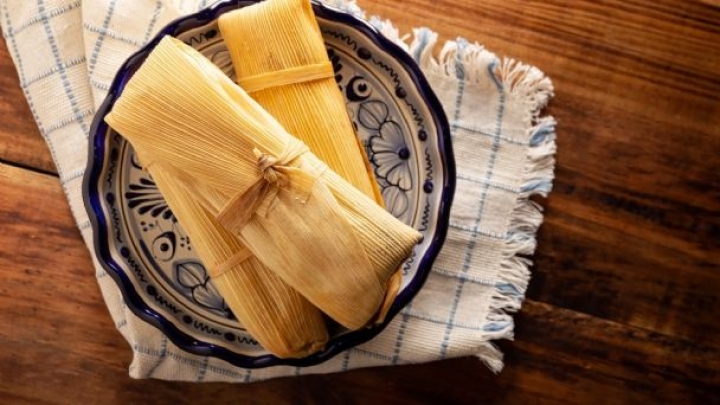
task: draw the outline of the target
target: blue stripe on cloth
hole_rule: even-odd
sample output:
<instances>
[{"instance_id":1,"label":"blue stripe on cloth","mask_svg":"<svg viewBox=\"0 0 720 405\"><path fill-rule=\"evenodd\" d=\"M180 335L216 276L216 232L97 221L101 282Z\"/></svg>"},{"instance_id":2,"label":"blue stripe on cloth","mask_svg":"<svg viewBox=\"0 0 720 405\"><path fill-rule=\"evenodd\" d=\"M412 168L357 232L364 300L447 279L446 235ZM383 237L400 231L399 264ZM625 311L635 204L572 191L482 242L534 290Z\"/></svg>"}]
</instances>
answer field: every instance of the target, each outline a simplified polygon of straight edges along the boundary
<instances>
[{"instance_id":1,"label":"blue stripe on cloth","mask_svg":"<svg viewBox=\"0 0 720 405\"><path fill-rule=\"evenodd\" d=\"M168 358L172 358L173 360L178 362L189 366L194 368L198 368L201 366L201 362L193 359L188 358L176 353L169 350L168 349L167 354L166 354Z\"/></svg>"},{"instance_id":2,"label":"blue stripe on cloth","mask_svg":"<svg viewBox=\"0 0 720 405\"><path fill-rule=\"evenodd\" d=\"M465 87L465 73L463 61L464 52L467 45L467 41L458 39L457 44L457 52L455 56L456 70L456 75L458 82L458 86L453 120L451 128L451 139L455 140L455 134L457 130L460 119L462 103ZM448 322L440 349L440 356L444 357L447 351L448 343L452 326L452 325ZM451 318L454 315L462 290L463 281L461 279L456 290L455 299L451 313Z\"/></svg>"},{"instance_id":3,"label":"blue stripe on cloth","mask_svg":"<svg viewBox=\"0 0 720 405\"><path fill-rule=\"evenodd\" d=\"M469 275L465 273L458 273L442 268L438 266L434 266L432 270L434 273L446 277L450 277L459 279L463 279L465 282L469 282L475 284L482 285L490 287L496 286L495 282L488 279L481 278Z\"/></svg>"},{"instance_id":4,"label":"blue stripe on cloth","mask_svg":"<svg viewBox=\"0 0 720 405\"><path fill-rule=\"evenodd\" d=\"M408 303L400 316L402 316L401 321L399 327L392 359L392 364L395 365L399 363L400 357L400 350L401 350L407 325L410 318L406 311L411 310L412 302Z\"/></svg>"},{"instance_id":5,"label":"blue stripe on cloth","mask_svg":"<svg viewBox=\"0 0 720 405\"><path fill-rule=\"evenodd\" d=\"M348 370L349 363L350 357L350 351L348 350L347 349L343 355L343 358L341 366L341 371L343 372Z\"/></svg>"},{"instance_id":6,"label":"blue stripe on cloth","mask_svg":"<svg viewBox=\"0 0 720 405\"><path fill-rule=\"evenodd\" d=\"M3 7L3 12L5 16L6 28L6 32L5 34L10 41L11 47L17 63L17 68L20 78L22 84L26 83L26 79L24 67L15 36L6 1L0 2ZM30 109L38 125L40 131L44 136L45 132L44 127L41 121L34 105L32 96L26 86L22 86L26 96ZM49 147L52 149L52 144L48 142Z\"/></svg>"},{"instance_id":7,"label":"blue stripe on cloth","mask_svg":"<svg viewBox=\"0 0 720 405\"><path fill-rule=\"evenodd\" d=\"M133 347L133 351L139 353L151 356L158 357L160 353L160 352L154 349L143 346L134 343Z\"/></svg>"},{"instance_id":8,"label":"blue stripe on cloth","mask_svg":"<svg viewBox=\"0 0 720 405\"><path fill-rule=\"evenodd\" d=\"M227 375L233 377L238 377L239 374L230 370L213 366L209 366L206 361L210 358L205 357L200 361L188 358L166 349L165 354L166 357L171 358L179 363L187 365L194 368L202 368L205 362L205 369L220 374ZM134 344L133 349L135 352L156 357L161 357L162 352L136 344Z\"/></svg>"},{"instance_id":9,"label":"blue stripe on cloth","mask_svg":"<svg viewBox=\"0 0 720 405\"><path fill-rule=\"evenodd\" d=\"M78 122L86 137L88 134L88 128L85 122L85 118L80 111L75 94L73 93L71 85L65 69L62 62L58 45L48 18L42 18L42 22L45 30L46 36L55 60L55 63L58 69L65 92ZM45 13L46 8L45 4L45 0L37 0L38 12L41 14Z\"/></svg>"},{"instance_id":10,"label":"blue stripe on cloth","mask_svg":"<svg viewBox=\"0 0 720 405\"><path fill-rule=\"evenodd\" d=\"M56 66L46 71L35 77L31 78L25 83L21 83L21 87L28 87L59 72L59 70ZM65 62L62 64L65 69L69 69L70 68L84 63L86 59L83 55L82 57L75 58Z\"/></svg>"},{"instance_id":11,"label":"blue stripe on cloth","mask_svg":"<svg viewBox=\"0 0 720 405\"><path fill-rule=\"evenodd\" d=\"M203 357L202 363L198 371L198 374L196 382L201 382L204 380L206 373L209 361L209 357Z\"/></svg>"},{"instance_id":12,"label":"blue stripe on cloth","mask_svg":"<svg viewBox=\"0 0 720 405\"><path fill-rule=\"evenodd\" d=\"M426 47L428 43L428 38L430 30L426 28L421 28L418 33L420 42L414 51L412 56L415 61L419 63L423 52Z\"/></svg>"},{"instance_id":13,"label":"blue stripe on cloth","mask_svg":"<svg viewBox=\"0 0 720 405\"><path fill-rule=\"evenodd\" d=\"M437 324L442 325L450 325L454 328L470 330L477 331L483 331L483 327L476 325L472 325L461 323L456 323L447 321L449 320L440 319L410 312L407 312L407 315L413 318L428 322Z\"/></svg>"},{"instance_id":14,"label":"blue stripe on cloth","mask_svg":"<svg viewBox=\"0 0 720 405\"><path fill-rule=\"evenodd\" d=\"M460 224L453 222L449 223L450 228L460 230L464 232L469 232L474 237L478 236L482 236L494 239L506 239L507 235L497 233L483 230L476 224L470 227Z\"/></svg>"},{"instance_id":15,"label":"blue stripe on cloth","mask_svg":"<svg viewBox=\"0 0 720 405\"><path fill-rule=\"evenodd\" d=\"M496 284L496 289L502 293L507 294L513 297L518 298L522 298L522 292L519 291L517 287L510 283L500 283Z\"/></svg>"},{"instance_id":16,"label":"blue stripe on cloth","mask_svg":"<svg viewBox=\"0 0 720 405\"><path fill-rule=\"evenodd\" d=\"M497 89L500 93L501 99L504 100L504 86L499 77L495 74L495 70L498 66L499 60L496 58L488 65L487 72L491 79L495 84ZM501 119L504 108L505 107L501 104L499 107L499 115ZM499 132L503 129L501 128L496 128L497 130L495 135L500 136Z\"/></svg>"},{"instance_id":17,"label":"blue stripe on cloth","mask_svg":"<svg viewBox=\"0 0 720 405\"><path fill-rule=\"evenodd\" d=\"M363 349L356 347L348 350L352 350L355 353L361 354L366 356L369 357L381 360L388 362L392 362L392 358L388 356Z\"/></svg>"},{"instance_id":18,"label":"blue stripe on cloth","mask_svg":"<svg viewBox=\"0 0 720 405\"><path fill-rule=\"evenodd\" d=\"M94 109L87 109L78 113L73 112L73 114L71 117L62 119L58 122L46 128L45 135L49 137L49 135L56 131L66 127L78 121L78 117L83 118L90 116L94 114ZM87 131L86 134L87 137Z\"/></svg>"},{"instance_id":19,"label":"blue stripe on cloth","mask_svg":"<svg viewBox=\"0 0 720 405\"><path fill-rule=\"evenodd\" d=\"M532 192L534 194L546 194L550 192L552 188L552 181L548 179L538 180L529 182L529 183L524 185L520 190L521 192L526 193Z\"/></svg>"},{"instance_id":20,"label":"blue stripe on cloth","mask_svg":"<svg viewBox=\"0 0 720 405\"><path fill-rule=\"evenodd\" d=\"M32 26L39 23L44 19L49 19L61 15L81 6L81 1L79 0L62 7L58 7L53 9L48 13L41 13L24 22L17 25L14 32L15 35Z\"/></svg>"},{"instance_id":21,"label":"blue stripe on cloth","mask_svg":"<svg viewBox=\"0 0 720 405\"><path fill-rule=\"evenodd\" d=\"M512 325L512 322L506 321L504 322L492 322L487 324L482 328L486 332L497 332L506 329L508 326Z\"/></svg>"},{"instance_id":22,"label":"blue stripe on cloth","mask_svg":"<svg viewBox=\"0 0 720 405\"><path fill-rule=\"evenodd\" d=\"M145 34L143 42L146 43L148 42L156 24L160 13L162 8L162 2L158 0L156 3L156 6L154 11L152 15L152 17Z\"/></svg>"},{"instance_id":23,"label":"blue stripe on cloth","mask_svg":"<svg viewBox=\"0 0 720 405\"><path fill-rule=\"evenodd\" d=\"M92 25L88 23L84 23L83 26L85 30L95 33L99 35L103 35L107 38L111 38L120 41L138 48L144 44L141 41L125 36L108 28L106 29Z\"/></svg>"},{"instance_id":24,"label":"blue stripe on cloth","mask_svg":"<svg viewBox=\"0 0 720 405\"><path fill-rule=\"evenodd\" d=\"M522 146L531 146L531 143L527 141L514 139L506 136L497 136L497 134L485 131L484 130L468 126L458 123L455 127L460 130L463 130L471 133L493 138L498 138L504 142L515 145Z\"/></svg>"},{"instance_id":25,"label":"blue stripe on cloth","mask_svg":"<svg viewBox=\"0 0 720 405\"><path fill-rule=\"evenodd\" d=\"M452 121L451 130L451 138L454 138L459 124L461 110L465 87L465 71L462 58L464 53L465 48L467 45L467 41L459 38L457 42L457 50L455 64L456 76L458 80L458 86L455 104L454 116Z\"/></svg>"},{"instance_id":26,"label":"blue stripe on cloth","mask_svg":"<svg viewBox=\"0 0 720 405\"><path fill-rule=\"evenodd\" d=\"M492 178L500 144L500 138L502 131L502 122L505 110L505 93L503 85L495 75L494 71L497 66L498 61L496 58L488 67L488 73L495 83L499 96L498 110L496 120L496 127L489 161L483 186L478 210L473 228L468 243L462 269L462 273L466 273L469 269L477 241L486 203L489 184ZM451 309L448 323L440 350L440 357L445 358L448 350L450 337L465 283L466 279L460 279L456 289L453 304Z\"/></svg>"},{"instance_id":27,"label":"blue stripe on cloth","mask_svg":"<svg viewBox=\"0 0 720 405\"><path fill-rule=\"evenodd\" d=\"M549 140L554 139L555 131L555 126L554 121L550 123L542 123L538 129L534 132L529 142L529 146L537 146Z\"/></svg>"},{"instance_id":28,"label":"blue stripe on cloth","mask_svg":"<svg viewBox=\"0 0 720 405\"><path fill-rule=\"evenodd\" d=\"M111 86L107 84L91 79L90 82L91 85L96 88L103 91L109 91L109 90Z\"/></svg>"},{"instance_id":29,"label":"blue stripe on cloth","mask_svg":"<svg viewBox=\"0 0 720 405\"><path fill-rule=\"evenodd\" d=\"M488 181L484 179L475 178L464 174L456 174L457 179L466 180L475 183L484 184L488 184L490 187L498 189L507 191L513 193L519 193L524 189L517 187L501 183L500 182Z\"/></svg>"},{"instance_id":30,"label":"blue stripe on cloth","mask_svg":"<svg viewBox=\"0 0 720 405\"><path fill-rule=\"evenodd\" d=\"M89 61L88 69L90 76L93 76L99 54L102 48L103 43L109 27L110 22L114 13L115 7L118 0L111 0L108 9L107 13L103 22L102 29L97 38L92 52Z\"/></svg>"},{"instance_id":31,"label":"blue stripe on cloth","mask_svg":"<svg viewBox=\"0 0 720 405\"><path fill-rule=\"evenodd\" d=\"M158 355L159 358L153 367L149 369L147 373L146 378L151 378L156 369L157 369L167 355L167 347L168 341L167 337L163 336L161 342L161 346L159 356Z\"/></svg>"}]
</instances>

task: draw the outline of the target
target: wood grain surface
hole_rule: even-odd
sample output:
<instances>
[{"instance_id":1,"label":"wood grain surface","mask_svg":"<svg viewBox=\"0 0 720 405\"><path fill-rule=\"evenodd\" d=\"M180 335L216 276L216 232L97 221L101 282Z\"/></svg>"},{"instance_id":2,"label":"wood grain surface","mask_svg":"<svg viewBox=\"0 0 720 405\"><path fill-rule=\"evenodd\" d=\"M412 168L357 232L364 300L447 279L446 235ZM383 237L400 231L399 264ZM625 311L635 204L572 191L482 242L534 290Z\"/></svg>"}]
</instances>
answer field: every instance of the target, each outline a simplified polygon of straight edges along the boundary
<instances>
[{"instance_id":1,"label":"wood grain surface","mask_svg":"<svg viewBox=\"0 0 720 405\"><path fill-rule=\"evenodd\" d=\"M287 378L245 386L134 381L126 377L131 351L114 327L95 283L93 267L64 199L51 158L19 88L17 76L4 44L0 47L0 404L89 403L337 403L341 404L486 403L513 404L720 403L720 97L720 9L717 1L588 0L584 1L468 0L359 0L370 13L392 19L405 33L414 26L430 26L446 39L462 36L479 42L500 55L513 57L542 68L553 80L557 92L547 112L559 120L557 166L553 192L548 199L527 300L517 318L516 341L498 343L506 353L506 370L495 377L477 359L467 358L414 366L358 370L336 375Z\"/></svg>"}]
</instances>

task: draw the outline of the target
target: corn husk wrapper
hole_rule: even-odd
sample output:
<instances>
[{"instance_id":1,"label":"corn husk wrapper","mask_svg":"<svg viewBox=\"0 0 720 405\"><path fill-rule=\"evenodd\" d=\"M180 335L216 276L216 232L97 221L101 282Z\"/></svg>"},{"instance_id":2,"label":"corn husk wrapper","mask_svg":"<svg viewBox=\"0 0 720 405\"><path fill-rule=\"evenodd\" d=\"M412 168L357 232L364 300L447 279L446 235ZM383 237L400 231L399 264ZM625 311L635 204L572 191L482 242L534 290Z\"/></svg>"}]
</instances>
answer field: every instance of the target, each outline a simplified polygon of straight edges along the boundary
<instances>
[{"instance_id":1,"label":"corn husk wrapper","mask_svg":"<svg viewBox=\"0 0 720 405\"><path fill-rule=\"evenodd\" d=\"M380 206L384 203L367 158L355 132L345 106L345 101L335 81L333 68L328 56L321 33L309 0L268 0L224 14L219 18L219 27L231 56L239 85L247 92L289 132L308 145L311 151L334 171L359 190L375 200ZM399 289L402 273L399 269L388 282L385 303L382 307L376 321L381 321Z\"/></svg>"},{"instance_id":2,"label":"corn husk wrapper","mask_svg":"<svg viewBox=\"0 0 720 405\"><path fill-rule=\"evenodd\" d=\"M221 226L196 200L174 174L172 167L166 167L160 162L148 169L173 212L193 241L196 250L212 277L214 283L230 308L247 330L265 349L281 358L304 357L321 350L328 339L328 334L321 312L302 296L256 259L237 237Z\"/></svg>"},{"instance_id":3,"label":"corn husk wrapper","mask_svg":"<svg viewBox=\"0 0 720 405\"><path fill-rule=\"evenodd\" d=\"M363 151L360 147L345 106L345 101L334 79L334 73L314 14L309 0L267 0L222 15L219 20L219 27L233 62L238 84L290 133L308 145L312 152L327 164L333 170L361 191L382 204L382 199Z\"/></svg>"},{"instance_id":4,"label":"corn husk wrapper","mask_svg":"<svg viewBox=\"0 0 720 405\"><path fill-rule=\"evenodd\" d=\"M265 349L281 358L301 358L321 350L328 339L328 334L321 311L255 258L237 237L219 224L178 179L172 166L158 163L147 168L174 214L194 243L196 251L206 267L215 285L234 314L247 330ZM111 116L107 118L111 126L115 123ZM146 127L144 131L154 131L158 128ZM142 162L142 151L137 151Z\"/></svg>"},{"instance_id":5,"label":"corn husk wrapper","mask_svg":"<svg viewBox=\"0 0 720 405\"><path fill-rule=\"evenodd\" d=\"M166 36L157 46L131 80L106 120L132 143L141 161L149 168L158 163L173 170L190 194L221 224L237 235L256 257L316 306L345 327L356 329L363 327L373 316L383 302L387 280L420 239L420 234L399 221L331 170L235 84L207 59L178 40Z\"/></svg>"}]
</instances>

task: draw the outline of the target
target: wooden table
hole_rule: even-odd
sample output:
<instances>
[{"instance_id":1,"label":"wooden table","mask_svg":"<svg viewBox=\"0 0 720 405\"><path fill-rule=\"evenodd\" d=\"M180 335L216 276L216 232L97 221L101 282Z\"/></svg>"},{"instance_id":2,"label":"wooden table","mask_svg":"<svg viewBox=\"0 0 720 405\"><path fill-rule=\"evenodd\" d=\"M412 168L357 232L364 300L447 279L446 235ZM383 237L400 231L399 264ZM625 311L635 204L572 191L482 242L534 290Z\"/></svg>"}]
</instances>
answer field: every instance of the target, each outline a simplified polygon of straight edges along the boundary
<instances>
[{"instance_id":1,"label":"wooden table","mask_svg":"<svg viewBox=\"0 0 720 405\"><path fill-rule=\"evenodd\" d=\"M337 375L290 378L245 386L134 381L126 376L131 352L113 325L96 284L89 255L72 220L49 153L31 117L6 48L0 46L0 403L375 403L643 403L720 403L720 94L720 10L716 1L587 0L583 1L463 0L360 1L361 6L395 21L405 31L420 24L434 28L445 38L457 35L478 40L491 50L539 66L553 79L557 94L547 112L559 120L557 167L553 193L548 200L527 301L517 317L516 341L499 343L507 355L507 369L495 377L477 359L458 359L424 365L362 370Z\"/></svg>"}]
</instances>

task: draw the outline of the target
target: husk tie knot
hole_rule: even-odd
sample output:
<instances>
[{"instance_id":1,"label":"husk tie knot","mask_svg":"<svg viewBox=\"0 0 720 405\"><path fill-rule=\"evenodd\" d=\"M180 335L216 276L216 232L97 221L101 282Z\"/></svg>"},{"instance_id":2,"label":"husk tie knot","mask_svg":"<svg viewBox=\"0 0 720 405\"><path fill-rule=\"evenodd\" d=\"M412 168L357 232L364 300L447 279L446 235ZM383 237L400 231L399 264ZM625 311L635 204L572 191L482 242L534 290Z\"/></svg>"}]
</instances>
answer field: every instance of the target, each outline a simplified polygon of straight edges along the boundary
<instances>
[{"instance_id":1,"label":"husk tie knot","mask_svg":"<svg viewBox=\"0 0 720 405\"><path fill-rule=\"evenodd\" d=\"M325 168L316 168L303 165L299 158L310 151L305 144L293 138L280 154L276 156L270 153L266 153L257 148L252 149L257 161L259 175L256 181L244 192L231 199L217 217L218 221L232 231L239 232L255 214L266 216L273 208L277 201L281 189L293 193L301 203L309 198L313 187Z\"/></svg>"}]
</instances>

